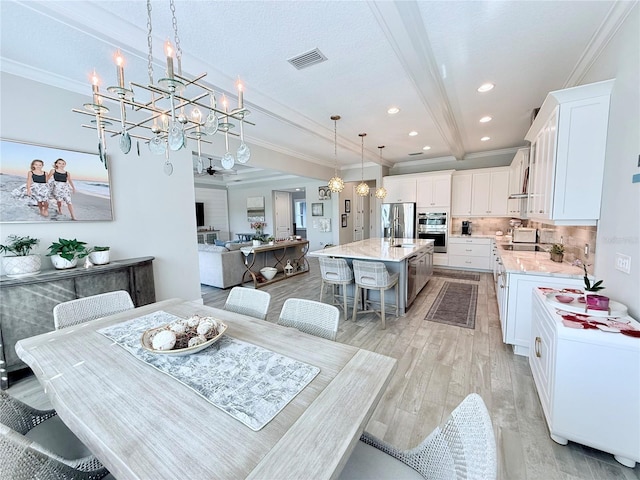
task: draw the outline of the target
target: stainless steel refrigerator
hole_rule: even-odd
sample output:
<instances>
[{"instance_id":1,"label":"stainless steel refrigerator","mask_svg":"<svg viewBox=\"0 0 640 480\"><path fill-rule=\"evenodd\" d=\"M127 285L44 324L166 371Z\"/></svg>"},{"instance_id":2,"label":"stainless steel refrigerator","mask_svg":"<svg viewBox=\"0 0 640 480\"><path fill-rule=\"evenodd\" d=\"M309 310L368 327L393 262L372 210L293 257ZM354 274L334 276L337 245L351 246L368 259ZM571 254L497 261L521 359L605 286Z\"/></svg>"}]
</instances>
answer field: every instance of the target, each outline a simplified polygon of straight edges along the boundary
<instances>
[{"instance_id":1,"label":"stainless steel refrigerator","mask_svg":"<svg viewBox=\"0 0 640 480\"><path fill-rule=\"evenodd\" d=\"M416 230L416 203L386 203L382 205L381 214L382 216L381 220L382 232L383 237L389 237L391 232L394 238L415 238Z\"/></svg>"}]
</instances>

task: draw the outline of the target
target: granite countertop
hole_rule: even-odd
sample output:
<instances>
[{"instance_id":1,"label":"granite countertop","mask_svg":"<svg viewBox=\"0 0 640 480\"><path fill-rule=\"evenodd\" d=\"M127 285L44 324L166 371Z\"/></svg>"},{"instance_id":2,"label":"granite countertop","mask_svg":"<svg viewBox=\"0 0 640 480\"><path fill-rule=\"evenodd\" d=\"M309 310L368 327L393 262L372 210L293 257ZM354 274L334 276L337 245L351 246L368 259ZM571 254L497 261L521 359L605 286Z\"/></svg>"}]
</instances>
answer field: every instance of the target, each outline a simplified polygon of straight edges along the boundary
<instances>
[{"instance_id":1,"label":"granite countertop","mask_svg":"<svg viewBox=\"0 0 640 480\"><path fill-rule=\"evenodd\" d=\"M477 234L473 233L470 235L455 234L449 235L449 238L494 238L497 240L503 237L498 236L494 235L496 234Z\"/></svg>"},{"instance_id":2,"label":"granite countertop","mask_svg":"<svg viewBox=\"0 0 640 480\"><path fill-rule=\"evenodd\" d=\"M389 245L388 239L378 238L371 238L360 241L328 248L311 252L307 255L314 256L329 256L355 259L400 262L413 255L428 246L434 244L434 240L416 239L411 238L395 239L397 245L407 245L398 247Z\"/></svg>"},{"instance_id":3,"label":"granite countertop","mask_svg":"<svg viewBox=\"0 0 640 480\"><path fill-rule=\"evenodd\" d=\"M511 240L497 240L501 237L496 237L497 251L502 261L505 268L508 273L528 274L536 274L560 277L581 279L584 275L582 268L571 265L569 262L555 262L551 261L548 251L541 252L529 251L513 251L501 249L501 245L506 244L511 244ZM550 247L549 245L541 244L519 244L522 245L536 245L544 247Z\"/></svg>"}]
</instances>

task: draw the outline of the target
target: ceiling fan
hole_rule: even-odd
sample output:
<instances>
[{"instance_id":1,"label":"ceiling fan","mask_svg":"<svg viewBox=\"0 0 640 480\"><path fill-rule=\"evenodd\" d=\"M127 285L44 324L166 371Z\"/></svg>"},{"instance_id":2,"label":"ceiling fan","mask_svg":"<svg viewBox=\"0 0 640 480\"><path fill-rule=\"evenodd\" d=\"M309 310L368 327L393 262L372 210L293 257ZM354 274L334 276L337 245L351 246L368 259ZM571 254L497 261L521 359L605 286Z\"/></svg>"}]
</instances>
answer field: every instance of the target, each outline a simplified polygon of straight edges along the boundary
<instances>
[{"instance_id":1,"label":"ceiling fan","mask_svg":"<svg viewBox=\"0 0 640 480\"><path fill-rule=\"evenodd\" d=\"M233 175L237 174L237 171L229 169L225 169L218 167L213 167L212 158L210 157L204 157L209 160L209 165L205 170L204 166L203 157L199 155L196 165L196 170L199 175L205 175L207 174L211 176L218 175L227 175L231 174Z\"/></svg>"}]
</instances>

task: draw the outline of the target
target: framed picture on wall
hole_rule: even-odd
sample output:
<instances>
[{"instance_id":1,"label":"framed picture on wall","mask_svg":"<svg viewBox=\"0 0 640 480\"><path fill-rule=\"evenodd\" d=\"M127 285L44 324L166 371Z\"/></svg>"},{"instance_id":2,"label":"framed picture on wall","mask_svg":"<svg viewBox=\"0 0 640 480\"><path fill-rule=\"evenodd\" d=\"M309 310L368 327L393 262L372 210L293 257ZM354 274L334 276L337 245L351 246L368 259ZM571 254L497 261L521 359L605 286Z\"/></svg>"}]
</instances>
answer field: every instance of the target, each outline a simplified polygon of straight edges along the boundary
<instances>
[{"instance_id":1,"label":"framed picture on wall","mask_svg":"<svg viewBox=\"0 0 640 480\"><path fill-rule=\"evenodd\" d=\"M323 216L323 204L321 203L312 203L312 216Z\"/></svg>"},{"instance_id":2,"label":"framed picture on wall","mask_svg":"<svg viewBox=\"0 0 640 480\"><path fill-rule=\"evenodd\" d=\"M109 172L97 153L80 152L41 145L1 139L0 144L0 223L54 223L76 221L109 221L113 220Z\"/></svg>"},{"instance_id":3,"label":"framed picture on wall","mask_svg":"<svg viewBox=\"0 0 640 480\"><path fill-rule=\"evenodd\" d=\"M323 187L318 187L318 190L319 200L327 200L331 199L331 193L332 193L328 186L321 186Z\"/></svg>"},{"instance_id":4,"label":"framed picture on wall","mask_svg":"<svg viewBox=\"0 0 640 480\"><path fill-rule=\"evenodd\" d=\"M351 211L351 200L349 199L345 199L345 213L350 213Z\"/></svg>"},{"instance_id":5,"label":"framed picture on wall","mask_svg":"<svg viewBox=\"0 0 640 480\"><path fill-rule=\"evenodd\" d=\"M346 228L347 226L347 214L342 214L341 217L341 224L342 228Z\"/></svg>"}]
</instances>

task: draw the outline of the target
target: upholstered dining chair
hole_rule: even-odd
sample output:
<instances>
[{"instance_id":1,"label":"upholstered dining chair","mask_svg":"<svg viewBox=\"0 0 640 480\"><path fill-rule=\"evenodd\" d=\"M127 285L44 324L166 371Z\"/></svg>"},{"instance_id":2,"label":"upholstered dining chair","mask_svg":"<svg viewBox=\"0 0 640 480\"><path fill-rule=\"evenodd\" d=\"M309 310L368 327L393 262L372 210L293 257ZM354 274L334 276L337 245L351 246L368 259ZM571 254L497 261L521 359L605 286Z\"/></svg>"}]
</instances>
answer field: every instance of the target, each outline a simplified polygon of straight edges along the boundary
<instances>
[{"instance_id":1,"label":"upholstered dining chair","mask_svg":"<svg viewBox=\"0 0 640 480\"><path fill-rule=\"evenodd\" d=\"M128 292L121 290L81 298L61 303L55 306L53 310L54 324L56 330L79 324L99 318L129 310L134 308L133 302Z\"/></svg>"},{"instance_id":2,"label":"upholstered dining chair","mask_svg":"<svg viewBox=\"0 0 640 480\"><path fill-rule=\"evenodd\" d=\"M342 287L342 306L344 310L345 320L347 320L348 315L347 289L346 286L354 283L354 277L353 272L344 258L319 257L319 263L321 271L321 278L322 280L320 294L320 302L323 298L325 285L329 288L333 288L332 297L333 304L341 305L335 301L340 297L336 293L336 286Z\"/></svg>"},{"instance_id":3,"label":"upholstered dining chair","mask_svg":"<svg viewBox=\"0 0 640 480\"><path fill-rule=\"evenodd\" d=\"M269 293L260 290L241 287L235 287L231 289L224 306L225 310L265 320L266 318L271 298Z\"/></svg>"},{"instance_id":4,"label":"upholstered dining chair","mask_svg":"<svg viewBox=\"0 0 640 480\"><path fill-rule=\"evenodd\" d=\"M0 479L51 479L98 480L107 476L109 472L99 461L61 421L54 410L37 410L0 391Z\"/></svg>"},{"instance_id":5,"label":"upholstered dining chair","mask_svg":"<svg viewBox=\"0 0 640 480\"><path fill-rule=\"evenodd\" d=\"M365 432L360 439L339 478L343 480L368 479L443 479L491 480L496 478L497 474L496 444L491 419L482 398L474 393L467 396L453 411L444 424L437 428L419 445L413 449L405 451L396 448Z\"/></svg>"},{"instance_id":6,"label":"upholstered dining chair","mask_svg":"<svg viewBox=\"0 0 640 480\"><path fill-rule=\"evenodd\" d=\"M315 301L295 298L288 298L283 305L277 324L296 328L302 332L336 341L340 315L340 310L334 306Z\"/></svg>"},{"instance_id":7,"label":"upholstered dining chair","mask_svg":"<svg viewBox=\"0 0 640 480\"><path fill-rule=\"evenodd\" d=\"M355 322L357 313L367 313L374 312L380 315L383 330L386 328L385 317L385 291L391 288L395 288L395 316L398 317L399 313L398 305L399 303L399 290L398 285L399 273L389 274L384 262L353 260L354 281L356 285L356 289L354 297L353 320ZM367 290L377 290L380 295L380 311L366 309L370 303L379 303L368 300ZM364 290L365 294L362 300L362 308L359 312L357 309L357 300L359 297L360 289Z\"/></svg>"}]
</instances>

